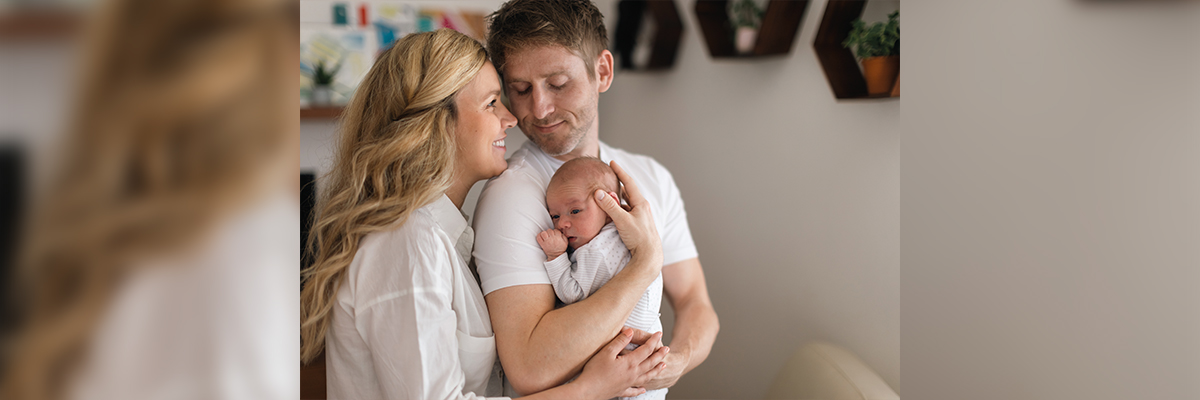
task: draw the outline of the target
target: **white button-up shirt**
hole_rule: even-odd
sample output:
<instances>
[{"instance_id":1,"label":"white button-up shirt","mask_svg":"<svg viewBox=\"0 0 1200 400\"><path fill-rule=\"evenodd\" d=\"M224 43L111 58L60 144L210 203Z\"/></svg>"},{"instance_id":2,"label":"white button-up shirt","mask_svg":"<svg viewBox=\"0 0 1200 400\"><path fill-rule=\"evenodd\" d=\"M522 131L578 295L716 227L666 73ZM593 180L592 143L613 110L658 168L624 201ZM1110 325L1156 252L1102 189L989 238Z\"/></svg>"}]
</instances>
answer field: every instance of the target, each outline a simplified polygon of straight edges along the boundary
<instances>
[{"instance_id":1,"label":"white button-up shirt","mask_svg":"<svg viewBox=\"0 0 1200 400\"><path fill-rule=\"evenodd\" d=\"M479 285L466 264L475 238L463 215L445 195L432 203L414 211L402 225L367 235L362 241L336 296L331 325L326 341L328 398L335 399L471 399L500 394L502 381L491 323Z\"/></svg>"}]
</instances>

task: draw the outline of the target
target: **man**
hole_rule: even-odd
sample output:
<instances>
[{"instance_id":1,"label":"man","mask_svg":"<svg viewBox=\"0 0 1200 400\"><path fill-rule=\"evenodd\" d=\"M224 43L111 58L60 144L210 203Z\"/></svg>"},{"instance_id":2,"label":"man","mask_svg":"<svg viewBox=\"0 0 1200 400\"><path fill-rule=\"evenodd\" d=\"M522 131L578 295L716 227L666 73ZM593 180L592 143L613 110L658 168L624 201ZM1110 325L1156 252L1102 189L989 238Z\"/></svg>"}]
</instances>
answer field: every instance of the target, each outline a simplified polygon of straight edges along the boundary
<instances>
[{"instance_id":1,"label":"man","mask_svg":"<svg viewBox=\"0 0 1200 400\"><path fill-rule=\"evenodd\" d=\"M509 383L517 393L531 393L558 385L578 374L589 357L614 337L653 278L643 279L628 267L587 299L555 310L556 297L543 264L545 257L535 235L554 226L545 208L545 189L554 171L566 161L581 156L597 157L606 162L614 160L631 176L649 203L662 244L664 293L677 314L664 372L646 385L647 390L669 387L707 357L720 326L707 292L704 275L688 226L682 200L670 173L653 159L609 147L598 140L598 99L613 83L613 56L608 50L603 16L589 0L510 0L492 15L487 44L520 127L530 141L510 158L507 172L489 182L480 196L474 218L476 236L475 261L496 336L497 350Z\"/></svg>"}]
</instances>

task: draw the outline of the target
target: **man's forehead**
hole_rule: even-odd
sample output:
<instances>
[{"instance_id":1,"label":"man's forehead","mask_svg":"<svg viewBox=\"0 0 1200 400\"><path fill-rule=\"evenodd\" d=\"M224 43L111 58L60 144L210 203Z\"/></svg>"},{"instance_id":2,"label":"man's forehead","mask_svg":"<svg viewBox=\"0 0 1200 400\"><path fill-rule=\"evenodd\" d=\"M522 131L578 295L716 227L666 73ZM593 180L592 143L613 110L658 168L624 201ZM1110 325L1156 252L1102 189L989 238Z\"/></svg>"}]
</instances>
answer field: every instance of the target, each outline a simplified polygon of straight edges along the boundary
<instances>
[{"instance_id":1,"label":"man's forehead","mask_svg":"<svg viewBox=\"0 0 1200 400\"><path fill-rule=\"evenodd\" d=\"M570 74L573 68L586 69L586 65L579 56L565 47L555 44L549 45L532 45L509 53L506 58L503 74L506 81L515 80L524 80L544 78L562 74Z\"/></svg>"}]
</instances>

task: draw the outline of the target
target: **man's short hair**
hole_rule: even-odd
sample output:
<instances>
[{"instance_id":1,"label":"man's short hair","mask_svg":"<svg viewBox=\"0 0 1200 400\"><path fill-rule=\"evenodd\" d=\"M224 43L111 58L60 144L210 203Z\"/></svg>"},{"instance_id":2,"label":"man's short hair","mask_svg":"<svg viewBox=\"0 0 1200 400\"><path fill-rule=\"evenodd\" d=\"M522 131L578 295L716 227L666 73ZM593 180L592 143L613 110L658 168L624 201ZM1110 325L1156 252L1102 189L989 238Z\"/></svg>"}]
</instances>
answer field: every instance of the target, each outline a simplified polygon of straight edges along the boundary
<instances>
[{"instance_id":1,"label":"man's short hair","mask_svg":"<svg viewBox=\"0 0 1200 400\"><path fill-rule=\"evenodd\" d=\"M489 16L489 31L487 35L487 47L496 68L503 76L507 53L535 46L560 45L573 52L584 61L590 78L595 78L595 60L609 45L602 14L590 0L510 0Z\"/></svg>"}]
</instances>

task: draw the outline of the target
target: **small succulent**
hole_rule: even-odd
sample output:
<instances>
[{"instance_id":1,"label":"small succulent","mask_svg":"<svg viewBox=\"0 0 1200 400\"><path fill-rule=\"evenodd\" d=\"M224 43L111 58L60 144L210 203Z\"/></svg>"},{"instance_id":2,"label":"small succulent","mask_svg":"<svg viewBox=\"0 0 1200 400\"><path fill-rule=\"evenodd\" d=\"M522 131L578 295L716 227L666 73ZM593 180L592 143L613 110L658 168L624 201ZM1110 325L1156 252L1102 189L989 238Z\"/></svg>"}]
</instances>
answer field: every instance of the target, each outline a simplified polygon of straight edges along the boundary
<instances>
[{"instance_id":1,"label":"small succulent","mask_svg":"<svg viewBox=\"0 0 1200 400\"><path fill-rule=\"evenodd\" d=\"M847 48L854 48L857 57L861 59L879 56L899 55L899 23L897 19L899 14L898 10L888 15L888 22L878 22L868 26L860 19L853 22L852 29L842 45Z\"/></svg>"},{"instance_id":2,"label":"small succulent","mask_svg":"<svg viewBox=\"0 0 1200 400\"><path fill-rule=\"evenodd\" d=\"M312 78L314 85L332 85L341 66L340 62L331 67L327 66L324 60L319 60L313 63L313 67Z\"/></svg>"},{"instance_id":3,"label":"small succulent","mask_svg":"<svg viewBox=\"0 0 1200 400\"><path fill-rule=\"evenodd\" d=\"M728 10L731 21L735 28L745 27L754 28L758 28L761 23L761 19L764 12L753 0L735 0L729 3Z\"/></svg>"}]
</instances>

